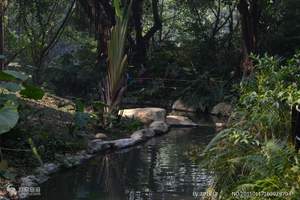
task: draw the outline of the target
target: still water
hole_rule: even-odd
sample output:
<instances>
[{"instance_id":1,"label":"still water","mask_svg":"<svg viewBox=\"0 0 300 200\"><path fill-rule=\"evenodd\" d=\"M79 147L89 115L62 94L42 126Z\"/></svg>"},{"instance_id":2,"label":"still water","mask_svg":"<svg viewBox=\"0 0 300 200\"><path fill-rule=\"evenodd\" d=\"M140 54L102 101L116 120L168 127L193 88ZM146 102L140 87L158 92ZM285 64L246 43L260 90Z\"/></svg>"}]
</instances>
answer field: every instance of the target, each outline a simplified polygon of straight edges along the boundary
<instances>
[{"instance_id":1,"label":"still water","mask_svg":"<svg viewBox=\"0 0 300 200\"><path fill-rule=\"evenodd\" d=\"M42 186L41 191L42 196L37 199L48 200L187 200L200 199L199 194L205 191L212 178L208 171L199 167L199 149L204 148L205 146L213 136L215 132L214 128L204 127L195 129L174 129L168 134L161 137L155 138L142 145L105 155L100 156L75 169L60 173L55 176Z\"/></svg>"}]
</instances>

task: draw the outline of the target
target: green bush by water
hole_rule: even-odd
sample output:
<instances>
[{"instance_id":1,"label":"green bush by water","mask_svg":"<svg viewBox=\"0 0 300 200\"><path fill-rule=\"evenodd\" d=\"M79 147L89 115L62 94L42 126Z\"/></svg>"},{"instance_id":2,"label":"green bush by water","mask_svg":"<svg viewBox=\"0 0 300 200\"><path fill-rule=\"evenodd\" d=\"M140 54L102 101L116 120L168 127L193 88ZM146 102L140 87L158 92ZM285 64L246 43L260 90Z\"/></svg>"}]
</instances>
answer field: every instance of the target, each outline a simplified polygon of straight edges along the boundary
<instances>
[{"instance_id":1,"label":"green bush by water","mask_svg":"<svg viewBox=\"0 0 300 200\"><path fill-rule=\"evenodd\" d=\"M291 107L300 102L299 78L300 74L299 59L300 57L298 53L291 59L284 61L275 58L266 56L260 58L256 58L256 64L255 71L249 79L243 81L238 87L240 97L237 103L235 112L229 120L229 128L222 131L212 140L206 149L204 155L206 161L202 163L215 173L215 182L214 189L220 193L220 199L234 199L233 192L243 191L252 192L288 192L288 196L272 196L271 199L297 199L300 194L299 160L300 156L295 150L289 139L292 135L291 126ZM266 197L258 196L259 197L251 196L247 199L261 199Z\"/></svg>"}]
</instances>

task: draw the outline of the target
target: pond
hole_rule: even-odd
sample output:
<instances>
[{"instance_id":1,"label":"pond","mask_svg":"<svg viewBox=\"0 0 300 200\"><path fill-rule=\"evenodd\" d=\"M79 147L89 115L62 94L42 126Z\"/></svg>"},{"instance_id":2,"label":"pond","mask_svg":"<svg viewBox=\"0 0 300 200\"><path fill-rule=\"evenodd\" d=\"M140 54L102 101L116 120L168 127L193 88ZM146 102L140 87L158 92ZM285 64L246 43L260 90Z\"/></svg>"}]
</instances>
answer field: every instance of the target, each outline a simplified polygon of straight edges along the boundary
<instances>
[{"instance_id":1,"label":"pond","mask_svg":"<svg viewBox=\"0 0 300 200\"><path fill-rule=\"evenodd\" d=\"M198 162L199 154L196 149L203 148L215 134L215 128L205 127L194 129L173 129L166 135L149 140L147 143L117 152L110 153L105 155L100 155L81 166L72 170L62 172L54 176L45 184L41 187L41 196L37 199L48 200L186 200L199 199L199 193L205 191L212 178L208 171L200 168Z\"/></svg>"}]
</instances>

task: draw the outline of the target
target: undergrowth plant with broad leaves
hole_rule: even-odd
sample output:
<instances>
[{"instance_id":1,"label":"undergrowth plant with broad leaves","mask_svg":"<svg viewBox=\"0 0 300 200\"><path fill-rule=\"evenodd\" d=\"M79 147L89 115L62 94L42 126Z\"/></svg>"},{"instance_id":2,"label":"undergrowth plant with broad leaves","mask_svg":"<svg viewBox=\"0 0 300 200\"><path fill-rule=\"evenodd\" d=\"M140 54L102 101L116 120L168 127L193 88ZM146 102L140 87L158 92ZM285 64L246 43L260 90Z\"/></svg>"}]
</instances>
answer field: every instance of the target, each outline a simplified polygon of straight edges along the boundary
<instances>
[{"instance_id":1,"label":"undergrowth plant with broad leaves","mask_svg":"<svg viewBox=\"0 0 300 200\"><path fill-rule=\"evenodd\" d=\"M18 98L26 98L31 99L38 100L42 99L44 95L44 91L41 89L32 85L28 81L30 77L23 72L8 70L2 70L0 73L0 136L2 137L6 134L17 125L19 118L19 112L18 108L19 104L18 102ZM40 157L37 152L31 138L27 138L31 148L34 155L37 159L40 164L42 164ZM4 161L2 152L0 146L0 160L1 158L0 164L2 167ZM0 173L0 175L9 174L4 169L4 173ZM3 169L0 170L3 171Z\"/></svg>"}]
</instances>

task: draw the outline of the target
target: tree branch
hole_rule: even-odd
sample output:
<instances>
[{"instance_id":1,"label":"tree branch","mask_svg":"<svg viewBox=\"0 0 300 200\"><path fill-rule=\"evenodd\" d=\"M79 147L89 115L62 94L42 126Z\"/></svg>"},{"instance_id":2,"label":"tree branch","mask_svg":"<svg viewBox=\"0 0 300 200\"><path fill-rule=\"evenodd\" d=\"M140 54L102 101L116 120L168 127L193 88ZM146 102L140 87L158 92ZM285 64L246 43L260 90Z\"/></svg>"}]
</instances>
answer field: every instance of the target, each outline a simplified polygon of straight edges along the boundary
<instances>
[{"instance_id":1,"label":"tree branch","mask_svg":"<svg viewBox=\"0 0 300 200\"><path fill-rule=\"evenodd\" d=\"M48 55L48 54L50 50L57 42L59 37L60 37L64 30L65 26L73 11L74 6L76 2L76 0L72 0L74 1L72 2L70 7L61 25L60 26L52 39L44 49L45 50L43 50L41 55L43 56Z\"/></svg>"}]
</instances>

